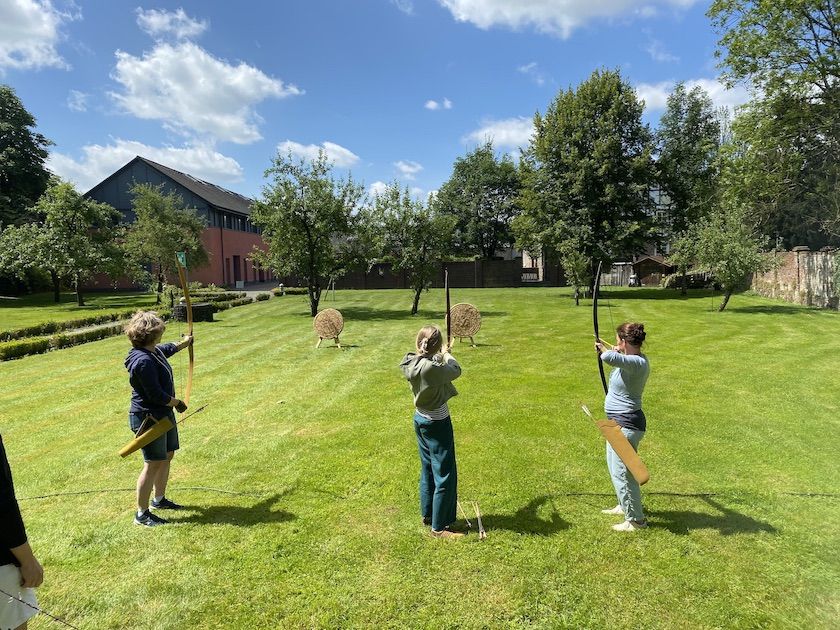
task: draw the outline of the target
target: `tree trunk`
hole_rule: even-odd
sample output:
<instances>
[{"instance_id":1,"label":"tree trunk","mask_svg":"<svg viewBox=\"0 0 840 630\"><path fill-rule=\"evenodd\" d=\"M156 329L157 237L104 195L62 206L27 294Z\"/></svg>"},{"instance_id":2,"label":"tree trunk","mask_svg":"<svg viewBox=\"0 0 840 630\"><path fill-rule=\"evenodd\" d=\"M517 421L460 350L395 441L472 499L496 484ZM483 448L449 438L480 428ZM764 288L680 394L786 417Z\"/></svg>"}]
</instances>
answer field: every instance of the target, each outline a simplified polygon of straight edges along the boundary
<instances>
[{"instance_id":1,"label":"tree trunk","mask_svg":"<svg viewBox=\"0 0 840 630\"><path fill-rule=\"evenodd\" d=\"M54 299L54 303L60 303L60 279L56 271L52 270L51 269L50 274L53 287Z\"/></svg>"},{"instance_id":2,"label":"tree trunk","mask_svg":"<svg viewBox=\"0 0 840 630\"><path fill-rule=\"evenodd\" d=\"M159 264L158 282L157 291L156 304L159 305L161 304L161 298L163 290L163 271L162 264Z\"/></svg>"},{"instance_id":3,"label":"tree trunk","mask_svg":"<svg viewBox=\"0 0 840 630\"><path fill-rule=\"evenodd\" d=\"M684 270L681 275L682 282L681 283L681 295L686 295L687 293L687 274Z\"/></svg>"},{"instance_id":4,"label":"tree trunk","mask_svg":"<svg viewBox=\"0 0 840 630\"><path fill-rule=\"evenodd\" d=\"M418 309L420 298L423 288L419 287L414 289L414 298L411 313L411 315L417 315Z\"/></svg>"},{"instance_id":5,"label":"tree trunk","mask_svg":"<svg viewBox=\"0 0 840 630\"><path fill-rule=\"evenodd\" d=\"M725 308L732 294L732 290L727 290L725 293L724 298L718 309L718 312L722 312Z\"/></svg>"},{"instance_id":6,"label":"tree trunk","mask_svg":"<svg viewBox=\"0 0 840 630\"><path fill-rule=\"evenodd\" d=\"M82 283L79 274L76 274L74 281L76 293L77 306L85 306L82 292Z\"/></svg>"},{"instance_id":7,"label":"tree trunk","mask_svg":"<svg viewBox=\"0 0 840 630\"><path fill-rule=\"evenodd\" d=\"M313 319L318 313L318 309L320 298L321 292L321 288L319 284L315 283L316 284L310 283L308 286L308 292L310 304L310 312Z\"/></svg>"},{"instance_id":8,"label":"tree trunk","mask_svg":"<svg viewBox=\"0 0 840 630\"><path fill-rule=\"evenodd\" d=\"M580 287L576 286L575 289L574 295L575 301L575 305L578 306L580 305Z\"/></svg>"}]
</instances>

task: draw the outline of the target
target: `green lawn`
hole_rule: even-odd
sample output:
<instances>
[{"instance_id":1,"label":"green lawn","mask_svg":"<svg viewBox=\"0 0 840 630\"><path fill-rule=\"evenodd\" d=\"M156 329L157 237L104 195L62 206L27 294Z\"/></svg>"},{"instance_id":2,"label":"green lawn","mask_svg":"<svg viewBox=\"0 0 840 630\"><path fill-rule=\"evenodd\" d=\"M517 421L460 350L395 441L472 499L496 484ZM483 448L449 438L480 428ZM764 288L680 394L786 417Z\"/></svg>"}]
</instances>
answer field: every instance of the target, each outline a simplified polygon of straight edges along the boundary
<instances>
[{"instance_id":1,"label":"green lawn","mask_svg":"<svg viewBox=\"0 0 840 630\"><path fill-rule=\"evenodd\" d=\"M443 541L430 538L419 524L417 490L418 461L411 420L411 395L396 366L422 324L443 319L443 292L423 294L420 317L408 317L409 291L342 291L321 306L339 308L345 315L344 351L316 344L304 296L288 296L216 314L216 323L196 324L196 366L192 406L210 406L183 425L170 496L192 508L173 517L177 525L149 530L132 525L133 488L140 465L139 455L125 462L115 452L130 437L125 416L129 389L122 363L128 344L117 338L0 364L0 424L20 498L97 489L126 490L20 501L31 539L47 571L40 603L81 628L295 628L299 627L542 628L830 628L840 619L840 452L836 366L840 315L749 296L734 296L726 313L713 312L719 299L700 293L685 299L656 290L610 290L601 301L602 334L627 319L646 323L652 372L645 399L650 428L640 450L652 474L643 490L652 528L637 534L615 534L600 509L614 505L600 435L578 408L580 400L597 410L603 397L592 346L590 301L576 308L567 290L559 289L453 290L453 300L472 302L484 313L478 348L457 347L464 372L451 407L455 427L462 500L480 502L489 538ZM177 380L186 378L185 353L173 359ZM42 617L31 628L59 627Z\"/></svg>"},{"instance_id":2,"label":"green lawn","mask_svg":"<svg viewBox=\"0 0 840 630\"><path fill-rule=\"evenodd\" d=\"M155 303L155 294L147 293L108 292L85 294L85 306L77 306L75 293L60 293L61 303L55 303L53 293L41 293L18 298L0 297L0 331L22 328L52 321L62 321L73 320L131 308L149 308Z\"/></svg>"}]
</instances>

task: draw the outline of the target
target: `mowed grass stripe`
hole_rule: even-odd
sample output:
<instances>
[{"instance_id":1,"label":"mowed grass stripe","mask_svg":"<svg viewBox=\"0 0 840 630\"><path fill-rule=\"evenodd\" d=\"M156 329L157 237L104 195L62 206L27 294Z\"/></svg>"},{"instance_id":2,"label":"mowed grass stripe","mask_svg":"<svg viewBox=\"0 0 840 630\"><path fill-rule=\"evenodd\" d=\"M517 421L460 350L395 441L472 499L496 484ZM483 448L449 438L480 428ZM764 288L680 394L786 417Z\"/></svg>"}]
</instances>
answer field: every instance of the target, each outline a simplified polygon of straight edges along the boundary
<instances>
[{"instance_id":1,"label":"mowed grass stripe","mask_svg":"<svg viewBox=\"0 0 840 630\"><path fill-rule=\"evenodd\" d=\"M838 614L840 510L837 497L802 498L784 492L838 492L837 423L831 371L838 344L830 333L838 315L744 295L735 297L726 313L714 313L718 297L663 299L676 294L608 288L601 310L602 337L624 319L640 319L648 326L653 374L645 399L651 427L641 449L653 477L644 490L653 526L640 537L615 536L599 510L614 501L603 459L603 442L578 407L581 400L597 411L602 398L592 343L590 301L575 307L568 289L453 290L453 302L473 302L485 316L477 347L455 346L465 372L452 403L462 498L478 500L491 538L446 545L425 536L416 510L417 457L411 421L411 395L396 366L422 323L443 323L444 295L439 289L423 294L420 315L411 318L409 291L341 291L321 304L345 313L344 351L326 341L317 351L305 297L289 296L219 313L212 324L196 324L196 368L192 406L210 405L184 424L173 473L173 496L192 506L175 526L147 532L130 524L132 492L21 502L29 533L48 570L41 602L85 628L265 627L600 627L611 625L657 627L831 627ZM125 339L112 339L0 365L0 422L21 497L63 490L134 486L139 460L121 461L115 450L127 440ZM253 492L259 496L180 490L179 486L206 486ZM180 392L186 375L186 352L172 359ZM177 338L179 326L171 325L166 339Z\"/></svg>"}]
</instances>

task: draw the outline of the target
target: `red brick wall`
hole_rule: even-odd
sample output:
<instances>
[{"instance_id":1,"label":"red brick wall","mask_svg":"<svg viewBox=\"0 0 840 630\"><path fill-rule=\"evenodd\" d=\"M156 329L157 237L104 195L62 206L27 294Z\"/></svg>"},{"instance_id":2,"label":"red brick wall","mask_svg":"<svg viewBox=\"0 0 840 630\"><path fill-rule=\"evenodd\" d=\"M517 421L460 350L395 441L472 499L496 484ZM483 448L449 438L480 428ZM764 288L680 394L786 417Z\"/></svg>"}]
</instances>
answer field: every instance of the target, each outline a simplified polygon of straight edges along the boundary
<instances>
[{"instance_id":1,"label":"red brick wall","mask_svg":"<svg viewBox=\"0 0 840 630\"><path fill-rule=\"evenodd\" d=\"M254 233L237 231L220 228L207 228L202 236L202 241L209 254L210 260L207 266L190 271L190 280L202 282L204 284L212 283L218 286L232 286L237 275L234 267L235 257L239 258L238 263L239 267L238 278L248 283L258 281L259 276L250 259L251 253L255 246L263 248L263 242L260 236ZM270 281L274 277L266 269L262 274L265 281Z\"/></svg>"},{"instance_id":2,"label":"red brick wall","mask_svg":"<svg viewBox=\"0 0 840 630\"><path fill-rule=\"evenodd\" d=\"M239 256L239 279L249 283L259 281L259 275L250 259L254 246L264 247L262 239L258 234L213 227L206 229L202 236L202 241L209 254L209 263L203 267L189 270L189 281L220 286L234 286L235 273L234 268L235 257ZM113 288L126 289L138 288L128 279L120 279L114 284L106 275L100 274L87 284L88 289L100 290ZM263 270L263 281L270 281L275 278L269 270Z\"/></svg>"}]
</instances>

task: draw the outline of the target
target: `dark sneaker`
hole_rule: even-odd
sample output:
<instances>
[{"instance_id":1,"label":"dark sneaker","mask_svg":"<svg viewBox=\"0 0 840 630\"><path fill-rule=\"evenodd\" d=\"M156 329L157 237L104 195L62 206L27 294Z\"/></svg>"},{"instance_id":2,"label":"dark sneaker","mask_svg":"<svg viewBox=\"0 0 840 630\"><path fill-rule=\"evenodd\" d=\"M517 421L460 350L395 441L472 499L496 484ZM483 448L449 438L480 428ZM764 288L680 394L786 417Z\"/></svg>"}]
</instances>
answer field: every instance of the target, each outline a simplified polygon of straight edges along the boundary
<instances>
[{"instance_id":1,"label":"dark sneaker","mask_svg":"<svg viewBox=\"0 0 840 630\"><path fill-rule=\"evenodd\" d=\"M165 497L158 502L154 499L151 500L151 507L157 509L166 509L177 510L184 509L184 506L171 501Z\"/></svg>"},{"instance_id":2,"label":"dark sneaker","mask_svg":"<svg viewBox=\"0 0 840 630\"><path fill-rule=\"evenodd\" d=\"M135 514L134 524L150 527L161 525L168 523L165 519L160 518L153 514L148 509L141 515Z\"/></svg>"},{"instance_id":3,"label":"dark sneaker","mask_svg":"<svg viewBox=\"0 0 840 630\"><path fill-rule=\"evenodd\" d=\"M423 526L431 526L432 519L428 516L424 516L421 518L421 522Z\"/></svg>"}]
</instances>

